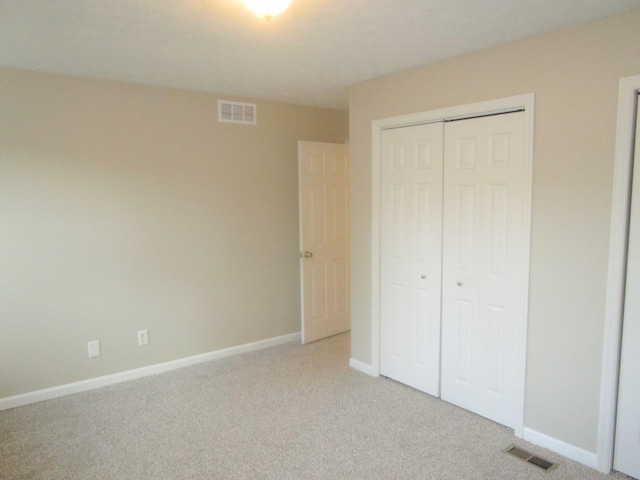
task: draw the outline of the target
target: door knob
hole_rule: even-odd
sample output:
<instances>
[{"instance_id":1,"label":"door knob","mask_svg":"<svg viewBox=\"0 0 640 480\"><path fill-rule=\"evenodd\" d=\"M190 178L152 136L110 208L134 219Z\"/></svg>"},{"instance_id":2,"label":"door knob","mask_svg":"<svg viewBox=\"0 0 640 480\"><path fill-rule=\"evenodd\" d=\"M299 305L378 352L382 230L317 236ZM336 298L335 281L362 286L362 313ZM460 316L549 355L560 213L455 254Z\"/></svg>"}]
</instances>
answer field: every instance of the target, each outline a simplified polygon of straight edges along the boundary
<instances>
[{"instance_id":1,"label":"door knob","mask_svg":"<svg viewBox=\"0 0 640 480\"><path fill-rule=\"evenodd\" d=\"M422 274L421 277L421 279L426 279L426 275L424 274Z\"/></svg>"},{"instance_id":2,"label":"door knob","mask_svg":"<svg viewBox=\"0 0 640 480\"><path fill-rule=\"evenodd\" d=\"M306 252L300 252L299 256L302 258L309 258L313 257L313 253L308 251L304 251Z\"/></svg>"},{"instance_id":3,"label":"door knob","mask_svg":"<svg viewBox=\"0 0 640 480\"><path fill-rule=\"evenodd\" d=\"M458 281L457 284L458 287L463 286L463 283L460 281Z\"/></svg>"}]
</instances>

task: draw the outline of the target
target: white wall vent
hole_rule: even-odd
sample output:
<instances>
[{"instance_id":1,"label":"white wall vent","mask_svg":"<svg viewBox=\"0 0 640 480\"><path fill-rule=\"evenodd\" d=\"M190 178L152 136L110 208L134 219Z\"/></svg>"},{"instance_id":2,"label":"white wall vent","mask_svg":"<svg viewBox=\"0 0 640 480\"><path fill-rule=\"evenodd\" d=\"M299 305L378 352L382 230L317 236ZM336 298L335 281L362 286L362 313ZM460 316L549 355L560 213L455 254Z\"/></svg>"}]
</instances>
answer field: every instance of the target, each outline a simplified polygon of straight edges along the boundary
<instances>
[{"instance_id":1,"label":"white wall vent","mask_svg":"<svg viewBox=\"0 0 640 480\"><path fill-rule=\"evenodd\" d=\"M255 125L257 122L257 115L256 104L245 103L222 100L218 100L218 118L220 122L247 124Z\"/></svg>"}]
</instances>

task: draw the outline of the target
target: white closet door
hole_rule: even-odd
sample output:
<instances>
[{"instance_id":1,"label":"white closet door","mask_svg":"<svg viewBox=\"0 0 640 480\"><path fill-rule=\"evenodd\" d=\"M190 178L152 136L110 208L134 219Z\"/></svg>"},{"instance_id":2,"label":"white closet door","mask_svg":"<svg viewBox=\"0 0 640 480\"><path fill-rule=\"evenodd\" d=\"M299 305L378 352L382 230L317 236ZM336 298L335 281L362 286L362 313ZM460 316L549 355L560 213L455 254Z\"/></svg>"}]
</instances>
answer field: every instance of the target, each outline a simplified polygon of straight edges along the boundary
<instances>
[{"instance_id":1,"label":"white closet door","mask_svg":"<svg viewBox=\"0 0 640 480\"><path fill-rule=\"evenodd\" d=\"M635 478L640 478L640 288L640 122L637 122L635 156L635 165L633 179L631 211L624 313L620 376L614 462L614 469ZM640 104L636 118L640 119Z\"/></svg>"},{"instance_id":2,"label":"white closet door","mask_svg":"<svg viewBox=\"0 0 640 480\"><path fill-rule=\"evenodd\" d=\"M518 329L525 321L520 307L526 292L522 291L522 274L525 263L524 239L525 231L525 160L524 151L525 113L521 112L450 122L445 126L445 143L442 316L442 399L513 428L516 420L517 359Z\"/></svg>"},{"instance_id":3,"label":"white closet door","mask_svg":"<svg viewBox=\"0 0 640 480\"><path fill-rule=\"evenodd\" d=\"M383 131L382 138L381 265L381 374L435 396L439 396L440 356L442 199L443 123L437 123Z\"/></svg>"}]
</instances>

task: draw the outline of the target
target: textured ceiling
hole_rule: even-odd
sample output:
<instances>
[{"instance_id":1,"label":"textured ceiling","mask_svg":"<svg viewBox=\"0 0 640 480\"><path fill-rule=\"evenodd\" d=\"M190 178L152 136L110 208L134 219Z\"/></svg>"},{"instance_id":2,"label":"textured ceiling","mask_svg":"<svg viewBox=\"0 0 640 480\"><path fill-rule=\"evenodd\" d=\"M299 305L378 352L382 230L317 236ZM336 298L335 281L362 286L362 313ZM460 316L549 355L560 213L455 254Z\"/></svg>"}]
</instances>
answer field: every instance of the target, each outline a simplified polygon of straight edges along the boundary
<instances>
[{"instance_id":1,"label":"textured ceiling","mask_svg":"<svg viewBox=\"0 0 640 480\"><path fill-rule=\"evenodd\" d=\"M119 80L327 107L347 108L347 86L386 74L640 7L640 0L293 0L289 10L268 22L249 12L239 0L0 0L0 65L52 72Z\"/></svg>"}]
</instances>

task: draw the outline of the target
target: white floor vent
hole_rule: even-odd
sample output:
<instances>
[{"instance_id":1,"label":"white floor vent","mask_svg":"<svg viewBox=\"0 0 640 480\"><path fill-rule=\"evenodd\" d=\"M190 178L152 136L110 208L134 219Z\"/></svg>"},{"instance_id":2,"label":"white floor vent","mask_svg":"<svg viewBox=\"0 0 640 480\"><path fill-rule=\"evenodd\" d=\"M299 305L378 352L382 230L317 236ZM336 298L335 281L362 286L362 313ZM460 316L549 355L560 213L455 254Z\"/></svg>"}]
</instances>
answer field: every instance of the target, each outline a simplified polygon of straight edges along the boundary
<instances>
[{"instance_id":1,"label":"white floor vent","mask_svg":"<svg viewBox=\"0 0 640 480\"><path fill-rule=\"evenodd\" d=\"M255 125L257 122L257 115L256 104L245 103L222 100L218 100L218 118L220 122L235 123Z\"/></svg>"},{"instance_id":2,"label":"white floor vent","mask_svg":"<svg viewBox=\"0 0 640 480\"><path fill-rule=\"evenodd\" d=\"M537 456L532 453L525 450L514 445L512 445L506 449L505 448L505 452L510 454L525 462L529 463L538 467L548 472L553 470L557 468L558 464L547 460L541 457Z\"/></svg>"}]
</instances>

